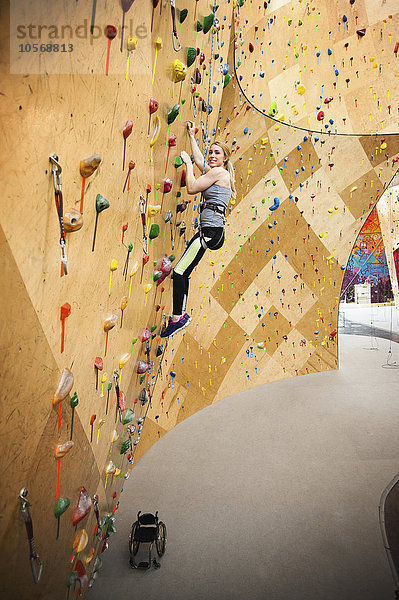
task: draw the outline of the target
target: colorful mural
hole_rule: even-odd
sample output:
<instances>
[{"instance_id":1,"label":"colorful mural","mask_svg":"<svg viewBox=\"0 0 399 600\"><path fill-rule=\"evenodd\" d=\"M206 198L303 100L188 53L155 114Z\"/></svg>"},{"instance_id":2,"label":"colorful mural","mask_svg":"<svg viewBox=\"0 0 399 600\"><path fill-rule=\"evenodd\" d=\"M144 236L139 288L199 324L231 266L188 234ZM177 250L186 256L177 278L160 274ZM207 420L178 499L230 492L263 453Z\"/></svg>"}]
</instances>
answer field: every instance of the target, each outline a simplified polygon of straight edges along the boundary
<instances>
[{"instance_id":1,"label":"colorful mural","mask_svg":"<svg viewBox=\"0 0 399 600\"><path fill-rule=\"evenodd\" d=\"M354 285L361 283L371 283L371 300L373 303L378 302L385 302L389 300L393 297L385 251L378 215L376 207L374 208L365 223L356 241L349 259L342 286L341 299L350 302L354 302Z\"/></svg>"}]
</instances>

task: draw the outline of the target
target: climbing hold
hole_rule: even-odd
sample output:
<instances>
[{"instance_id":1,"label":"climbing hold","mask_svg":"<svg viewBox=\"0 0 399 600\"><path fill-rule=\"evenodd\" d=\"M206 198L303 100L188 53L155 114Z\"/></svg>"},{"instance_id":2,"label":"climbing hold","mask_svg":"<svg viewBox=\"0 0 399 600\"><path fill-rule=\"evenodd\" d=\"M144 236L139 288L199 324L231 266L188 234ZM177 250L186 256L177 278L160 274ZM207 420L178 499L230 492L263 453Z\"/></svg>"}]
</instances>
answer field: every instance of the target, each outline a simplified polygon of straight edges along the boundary
<instances>
[{"instance_id":1,"label":"climbing hold","mask_svg":"<svg viewBox=\"0 0 399 600\"><path fill-rule=\"evenodd\" d=\"M167 119L168 124L171 124L175 120L179 113L180 109L180 104L176 104L169 110L168 114Z\"/></svg>"},{"instance_id":2,"label":"climbing hold","mask_svg":"<svg viewBox=\"0 0 399 600\"><path fill-rule=\"evenodd\" d=\"M183 23L186 18L188 14L188 9L184 8L179 11L179 22L182 23Z\"/></svg>"},{"instance_id":3,"label":"climbing hold","mask_svg":"<svg viewBox=\"0 0 399 600\"><path fill-rule=\"evenodd\" d=\"M91 505L92 505L90 496L84 486L81 486L80 489L78 502L73 515L73 525L75 526L89 513L91 509Z\"/></svg>"},{"instance_id":4,"label":"climbing hold","mask_svg":"<svg viewBox=\"0 0 399 600\"><path fill-rule=\"evenodd\" d=\"M55 449L55 459L59 459L63 457L71 450L74 445L73 441L69 440L61 444L57 444L57 445Z\"/></svg>"},{"instance_id":5,"label":"climbing hold","mask_svg":"<svg viewBox=\"0 0 399 600\"><path fill-rule=\"evenodd\" d=\"M277 114L278 110L277 109L277 105L276 101L273 101L269 109L268 114L269 117L273 117Z\"/></svg>"},{"instance_id":6,"label":"climbing hold","mask_svg":"<svg viewBox=\"0 0 399 600\"><path fill-rule=\"evenodd\" d=\"M275 211L279 206L280 205L280 201L278 197L275 197L274 200L274 204L268 207L270 211Z\"/></svg>"},{"instance_id":7,"label":"climbing hold","mask_svg":"<svg viewBox=\"0 0 399 600\"><path fill-rule=\"evenodd\" d=\"M59 497L57 500L56 505L54 509L54 515L57 519L58 518L69 508L70 504L70 499L67 497Z\"/></svg>"},{"instance_id":8,"label":"climbing hold","mask_svg":"<svg viewBox=\"0 0 399 600\"><path fill-rule=\"evenodd\" d=\"M68 368L64 368L56 391L53 397L52 403L55 405L59 403L67 397L72 388L74 381L74 377L72 373Z\"/></svg>"},{"instance_id":9,"label":"climbing hold","mask_svg":"<svg viewBox=\"0 0 399 600\"><path fill-rule=\"evenodd\" d=\"M186 76L187 69L186 67L179 59L175 59L175 60L173 64L173 82L175 83L184 81L184 80Z\"/></svg>"},{"instance_id":10,"label":"climbing hold","mask_svg":"<svg viewBox=\"0 0 399 600\"><path fill-rule=\"evenodd\" d=\"M211 28L213 24L214 20L214 14L212 13L204 17L203 24L203 33L206 34Z\"/></svg>"},{"instance_id":11,"label":"climbing hold","mask_svg":"<svg viewBox=\"0 0 399 600\"><path fill-rule=\"evenodd\" d=\"M195 61L197 54L196 49L192 47L188 47L187 52L187 67L190 67Z\"/></svg>"},{"instance_id":12,"label":"climbing hold","mask_svg":"<svg viewBox=\"0 0 399 600\"><path fill-rule=\"evenodd\" d=\"M76 553L80 553L81 552L86 548L88 541L88 535L85 529L82 529L81 531L77 533L73 541L73 549Z\"/></svg>"},{"instance_id":13,"label":"climbing hold","mask_svg":"<svg viewBox=\"0 0 399 600\"><path fill-rule=\"evenodd\" d=\"M228 73L227 73L224 78L223 88L225 88L228 84L232 78L232 76Z\"/></svg>"},{"instance_id":14,"label":"climbing hold","mask_svg":"<svg viewBox=\"0 0 399 600\"><path fill-rule=\"evenodd\" d=\"M154 239L159 236L160 230L159 225L157 224L152 224L149 233L149 238L150 240Z\"/></svg>"}]
</instances>

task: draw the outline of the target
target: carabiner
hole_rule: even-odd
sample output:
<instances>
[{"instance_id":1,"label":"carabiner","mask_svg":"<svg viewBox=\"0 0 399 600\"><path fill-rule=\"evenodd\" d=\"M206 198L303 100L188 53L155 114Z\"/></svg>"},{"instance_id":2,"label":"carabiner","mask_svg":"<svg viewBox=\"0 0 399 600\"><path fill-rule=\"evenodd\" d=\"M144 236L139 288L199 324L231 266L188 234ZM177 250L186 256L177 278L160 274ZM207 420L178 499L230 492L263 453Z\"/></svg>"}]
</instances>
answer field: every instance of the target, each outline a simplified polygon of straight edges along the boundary
<instances>
[{"instance_id":1,"label":"carabiner","mask_svg":"<svg viewBox=\"0 0 399 600\"><path fill-rule=\"evenodd\" d=\"M52 167L52 171L54 188L56 194L60 192L61 190L62 180L61 176L62 168L59 162L58 161L58 154L54 153L50 155L49 159L51 163Z\"/></svg>"},{"instance_id":2,"label":"carabiner","mask_svg":"<svg viewBox=\"0 0 399 600\"><path fill-rule=\"evenodd\" d=\"M170 0L171 4L172 24L172 37L173 47L175 51L179 51L181 48L181 46L179 38L177 34L176 26L175 13L175 0ZM176 45L176 40L178 44L178 48Z\"/></svg>"}]
</instances>

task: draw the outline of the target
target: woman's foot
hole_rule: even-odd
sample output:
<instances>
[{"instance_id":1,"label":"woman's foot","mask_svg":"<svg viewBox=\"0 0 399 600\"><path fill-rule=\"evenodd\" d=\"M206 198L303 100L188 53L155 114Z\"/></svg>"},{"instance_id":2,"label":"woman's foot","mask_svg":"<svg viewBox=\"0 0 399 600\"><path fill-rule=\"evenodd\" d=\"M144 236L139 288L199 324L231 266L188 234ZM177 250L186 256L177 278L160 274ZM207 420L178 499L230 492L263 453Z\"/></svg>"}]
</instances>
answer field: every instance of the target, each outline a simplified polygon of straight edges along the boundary
<instances>
[{"instance_id":1,"label":"woman's foot","mask_svg":"<svg viewBox=\"0 0 399 600\"><path fill-rule=\"evenodd\" d=\"M170 316L169 321L167 327L162 330L161 335L162 338L168 338L172 336L177 332L187 327L191 320L191 317L185 312L178 321L174 322Z\"/></svg>"}]
</instances>

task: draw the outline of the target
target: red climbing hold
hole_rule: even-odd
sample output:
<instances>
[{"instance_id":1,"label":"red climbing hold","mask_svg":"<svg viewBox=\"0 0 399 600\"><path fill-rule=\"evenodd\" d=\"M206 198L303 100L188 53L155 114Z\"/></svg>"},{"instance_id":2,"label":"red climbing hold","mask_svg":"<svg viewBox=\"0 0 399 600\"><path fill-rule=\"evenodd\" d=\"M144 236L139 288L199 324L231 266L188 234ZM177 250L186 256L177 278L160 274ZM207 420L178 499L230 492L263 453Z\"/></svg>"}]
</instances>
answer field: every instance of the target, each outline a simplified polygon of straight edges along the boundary
<instances>
[{"instance_id":1,"label":"red climbing hold","mask_svg":"<svg viewBox=\"0 0 399 600\"><path fill-rule=\"evenodd\" d=\"M323 120L325 115L324 116L324 112L320 110L318 114L317 115L317 119L318 121L322 121Z\"/></svg>"}]
</instances>

